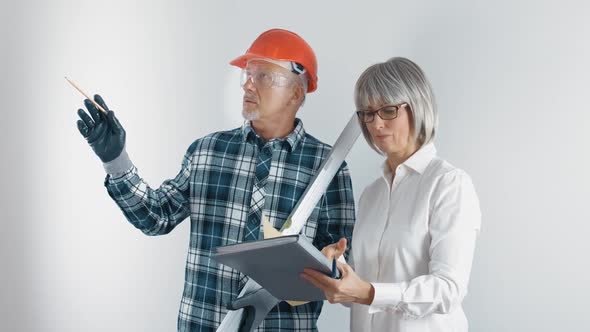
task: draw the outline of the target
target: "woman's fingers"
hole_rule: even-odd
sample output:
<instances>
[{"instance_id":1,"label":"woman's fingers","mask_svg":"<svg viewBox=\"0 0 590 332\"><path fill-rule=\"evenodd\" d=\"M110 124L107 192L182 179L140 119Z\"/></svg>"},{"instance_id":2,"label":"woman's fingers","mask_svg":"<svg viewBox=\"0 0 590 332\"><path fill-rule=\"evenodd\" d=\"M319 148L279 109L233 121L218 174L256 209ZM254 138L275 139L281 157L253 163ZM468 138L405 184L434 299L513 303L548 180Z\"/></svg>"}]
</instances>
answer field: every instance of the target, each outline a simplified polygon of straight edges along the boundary
<instances>
[{"instance_id":1,"label":"woman's fingers","mask_svg":"<svg viewBox=\"0 0 590 332\"><path fill-rule=\"evenodd\" d=\"M339 256L343 255L346 250L347 244L347 239L345 238L341 238L336 244L336 252L337 256L335 257L333 257L337 259Z\"/></svg>"},{"instance_id":2,"label":"woman's fingers","mask_svg":"<svg viewBox=\"0 0 590 332\"><path fill-rule=\"evenodd\" d=\"M307 267L301 275L303 278L311 282L317 287L323 289L327 289L333 286L333 279L323 274L312 269L307 269Z\"/></svg>"},{"instance_id":3,"label":"woman's fingers","mask_svg":"<svg viewBox=\"0 0 590 332\"><path fill-rule=\"evenodd\" d=\"M341 238L338 242L334 243L323 248L321 252L325 256L330 259L337 259L342 255L343 255L346 250L347 245L347 241L346 238Z\"/></svg>"},{"instance_id":4,"label":"woman's fingers","mask_svg":"<svg viewBox=\"0 0 590 332\"><path fill-rule=\"evenodd\" d=\"M324 285L316 280L315 278L307 274L303 273L301 273L300 276L311 283L316 287L321 289L324 290Z\"/></svg>"}]
</instances>

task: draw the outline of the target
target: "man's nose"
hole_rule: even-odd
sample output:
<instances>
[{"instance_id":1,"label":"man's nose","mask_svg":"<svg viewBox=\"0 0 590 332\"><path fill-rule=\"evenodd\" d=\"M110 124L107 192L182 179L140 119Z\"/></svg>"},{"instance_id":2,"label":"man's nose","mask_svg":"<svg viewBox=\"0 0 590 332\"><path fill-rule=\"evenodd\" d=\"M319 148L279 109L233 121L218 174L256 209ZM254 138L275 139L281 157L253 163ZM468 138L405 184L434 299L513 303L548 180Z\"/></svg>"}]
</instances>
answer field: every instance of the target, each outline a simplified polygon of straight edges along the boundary
<instances>
[{"instance_id":1,"label":"man's nose","mask_svg":"<svg viewBox=\"0 0 590 332\"><path fill-rule=\"evenodd\" d=\"M245 83L244 83L242 87L244 91L254 91L255 89L255 87L253 83L252 77L248 76Z\"/></svg>"}]
</instances>

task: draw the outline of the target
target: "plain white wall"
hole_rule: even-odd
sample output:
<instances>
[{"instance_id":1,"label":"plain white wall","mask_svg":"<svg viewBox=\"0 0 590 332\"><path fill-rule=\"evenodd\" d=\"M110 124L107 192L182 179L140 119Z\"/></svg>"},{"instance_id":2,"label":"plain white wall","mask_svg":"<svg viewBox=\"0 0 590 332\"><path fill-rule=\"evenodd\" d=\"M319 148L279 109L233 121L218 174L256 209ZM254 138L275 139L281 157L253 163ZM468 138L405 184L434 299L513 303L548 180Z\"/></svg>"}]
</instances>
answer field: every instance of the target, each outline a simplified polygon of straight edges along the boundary
<instances>
[{"instance_id":1,"label":"plain white wall","mask_svg":"<svg viewBox=\"0 0 590 332\"><path fill-rule=\"evenodd\" d=\"M202 3L187 1L2 1L0 7L0 102L1 191L0 260L0 331L174 331L182 288L189 229L186 221L168 236L148 238L128 224L103 187L104 173L98 160L76 130L76 111L83 99L62 78L68 74L90 93L101 93L110 107L116 111L128 134L127 149L144 178L155 187L178 171L182 155L194 139L213 131L241 125L238 74L227 62L244 51L259 33L274 26L292 29L305 38L317 52L320 78L318 92L309 95L301 116L309 133L332 144L354 109L352 94L355 79L368 65L399 55L414 59L428 74L438 99L440 126L436 142L440 155L471 174L481 199L483 218L468 295L464 302L472 331L587 331L590 319L586 312L590 277L587 260L590 214L587 201L590 196L589 115L587 108L590 49L589 5L583 1L363 1L352 4L303 1L282 4L275 1L234 1ZM376 175L382 159L359 140L348 157L356 197ZM321 330L336 331L348 329L348 310L327 304L320 320Z\"/></svg>"}]
</instances>

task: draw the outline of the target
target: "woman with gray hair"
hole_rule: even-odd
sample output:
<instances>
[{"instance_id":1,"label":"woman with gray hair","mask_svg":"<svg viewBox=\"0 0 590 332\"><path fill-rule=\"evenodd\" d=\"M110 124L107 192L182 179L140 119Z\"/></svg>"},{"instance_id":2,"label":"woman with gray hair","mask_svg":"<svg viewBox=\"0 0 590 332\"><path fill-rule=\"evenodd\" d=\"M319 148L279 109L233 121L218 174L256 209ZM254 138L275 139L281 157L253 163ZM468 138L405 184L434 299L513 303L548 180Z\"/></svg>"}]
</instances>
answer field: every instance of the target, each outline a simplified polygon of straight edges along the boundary
<instances>
[{"instance_id":1,"label":"woman with gray hair","mask_svg":"<svg viewBox=\"0 0 590 332\"><path fill-rule=\"evenodd\" d=\"M422 70L413 62L405 58L396 57L368 68L360 75L355 88L355 101L360 124L366 140L373 149L386 157L381 174L362 192L352 242L351 265L337 263L343 278L336 280L307 268L301 276L323 290L330 303L351 303L351 331L468 331L468 323L461 304L466 292L481 218L478 199L471 180L467 174L437 156L433 142L438 124L437 113L431 87ZM335 243L321 250L329 258L338 258L346 248L346 239Z\"/></svg>"}]
</instances>

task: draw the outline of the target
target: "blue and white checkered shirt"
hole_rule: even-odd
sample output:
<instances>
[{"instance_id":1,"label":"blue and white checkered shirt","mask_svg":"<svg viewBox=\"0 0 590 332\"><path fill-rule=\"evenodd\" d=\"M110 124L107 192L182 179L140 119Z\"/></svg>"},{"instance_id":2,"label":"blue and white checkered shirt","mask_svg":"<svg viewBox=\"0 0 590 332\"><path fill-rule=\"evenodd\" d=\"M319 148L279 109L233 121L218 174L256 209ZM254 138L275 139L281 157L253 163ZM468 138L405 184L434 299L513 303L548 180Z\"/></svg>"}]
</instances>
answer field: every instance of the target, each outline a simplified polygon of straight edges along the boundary
<instances>
[{"instance_id":1,"label":"blue and white checkered shirt","mask_svg":"<svg viewBox=\"0 0 590 332\"><path fill-rule=\"evenodd\" d=\"M117 176L107 176L105 184L109 194L122 210L130 223L148 235L160 235L168 233L189 215L191 222L190 241L186 267L184 291L180 305L178 323L178 331L215 331L227 313L226 306L236 298L247 280L246 276L213 260L211 254L214 248L242 242L250 208L257 159L261 146L269 145L272 149L272 161L265 187L264 211L275 228L280 229L329 152L331 148L305 132L301 121L297 118L294 131L285 138L271 140L266 142L256 135L249 122L234 130L213 133L197 140L190 146L183 160L181 170L174 179L167 180L157 189L153 189L139 176L135 167ZM344 162L341 168L318 203L302 231L318 249L335 242L345 236L350 244L355 217L353 191L347 166ZM302 331L317 331L316 325L322 306L322 302L313 302L293 307L282 301L268 315L257 331L297 330Z\"/></svg>"}]
</instances>

